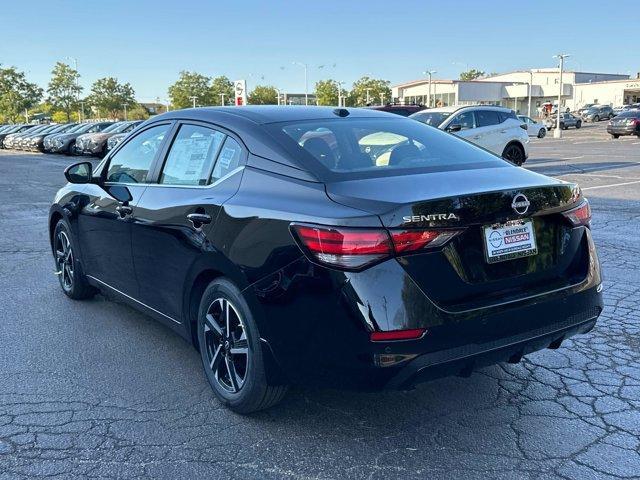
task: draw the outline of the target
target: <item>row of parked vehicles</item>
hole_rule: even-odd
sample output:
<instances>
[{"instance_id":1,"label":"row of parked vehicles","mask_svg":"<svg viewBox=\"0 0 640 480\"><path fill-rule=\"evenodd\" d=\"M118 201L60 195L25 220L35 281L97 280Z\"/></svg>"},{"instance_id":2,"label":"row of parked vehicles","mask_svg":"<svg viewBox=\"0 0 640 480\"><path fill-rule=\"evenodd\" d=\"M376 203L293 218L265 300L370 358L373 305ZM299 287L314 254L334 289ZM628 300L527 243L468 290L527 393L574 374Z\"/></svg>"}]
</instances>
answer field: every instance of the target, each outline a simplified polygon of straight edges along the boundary
<instances>
[{"instance_id":1,"label":"row of parked vehicles","mask_svg":"<svg viewBox=\"0 0 640 480\"><path fill-rule=\"evenodd\" d=\"M130 132L142 121L124 121L118 122L104 121L102 122L93 122L58 124L28 124L6 125L0 127L0 148L28 151L52 153L61 153L69 155L90 155L102 158L122 140Z\"/></svg>"}]
</instances>

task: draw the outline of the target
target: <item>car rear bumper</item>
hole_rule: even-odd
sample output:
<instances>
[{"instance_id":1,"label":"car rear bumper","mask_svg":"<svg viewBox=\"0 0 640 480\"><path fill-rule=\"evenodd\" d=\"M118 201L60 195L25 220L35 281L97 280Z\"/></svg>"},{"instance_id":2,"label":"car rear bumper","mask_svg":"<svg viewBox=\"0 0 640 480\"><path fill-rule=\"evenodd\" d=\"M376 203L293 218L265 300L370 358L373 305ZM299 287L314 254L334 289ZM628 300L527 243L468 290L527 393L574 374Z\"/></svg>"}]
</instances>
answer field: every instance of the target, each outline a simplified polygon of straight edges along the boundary
<instances>
[{"instance_id":1,"label":"car rear bumper","mask_svg":"<svg viewBox=\"0 0 640 480\"><path fill-rule=\"evenodd\" d=\"M627 125L623 126L607 126L607 131L609 134L622 135L636 135L640 134L640 126Z\"/></svg>"},{"instance_id":2,"label":"car rear bumper","mask_svg":"<svg viewBox=\"0 0 640 480\"><path fill-rule=\"evenodd\" d=\"M523 296L491 300L491 305L477 305L464 310L453 311L435 303L417 284L397 260L392 259L360 272L341 272L314 265L303 257L245 289L245 297L255 315L261 335L287 383L369 391L410 388L414 384L448 375L467 375L476 368L504 361L516 361L526 354L545 348L554 348L566 338L590 330L603 309L600 266L589 235L588 273L578 283L547 291L537 291ZM374 331L388 331L421 328L427 330L421 338L413 340L378 342L371 341L370 334Z\"/></svg>"}]
</instances>

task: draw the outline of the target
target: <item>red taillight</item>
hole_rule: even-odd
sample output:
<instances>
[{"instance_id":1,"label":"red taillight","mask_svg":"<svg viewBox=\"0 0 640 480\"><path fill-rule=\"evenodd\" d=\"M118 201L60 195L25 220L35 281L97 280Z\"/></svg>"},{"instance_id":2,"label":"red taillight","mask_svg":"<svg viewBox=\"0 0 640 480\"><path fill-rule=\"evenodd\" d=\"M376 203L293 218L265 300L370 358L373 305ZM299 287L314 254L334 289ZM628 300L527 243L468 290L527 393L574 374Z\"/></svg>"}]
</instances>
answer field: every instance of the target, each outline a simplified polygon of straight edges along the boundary
<instances>
[{"instance_id":1,"label":"red taillight","mask_svg":"<svg viewBox=\"0 0 640 480\"><path fill-rule=\"evenodd\" d=\"M571 222L573 226L580 226L582 225L589 226L591 219L591 212L590 205L587 199L583 199L582 203L578 206L570 210L563 212L563 215Z\"/></svg>"},{"instance_id":2,"label":"red taillight","mask_svg":"<svg viewBox=\"0 0 640 480\"><path fill-rule=\"evenodd\" d=\"M405 340L418 339L422 337L426 330L421 328L419 329L396 330L392 331L383 331L371 332L370 337L371 341L377 342L382 341L390 341Z\"/></svg>"},{"instance_id":3,"label":"red taillight","mask_svg":"<svg viewBox=\"0 0 640 480\"><path fill-rule=\"evenodd\" d=\"M424 230L395 230L360 228L351 228L292 224L292 230L303 248L307 252L318 262L340 268L356 270L395 254L404 254L414 252L427 247L435 247L443 244L460 231Z\"/></svg>"}]
</instances>

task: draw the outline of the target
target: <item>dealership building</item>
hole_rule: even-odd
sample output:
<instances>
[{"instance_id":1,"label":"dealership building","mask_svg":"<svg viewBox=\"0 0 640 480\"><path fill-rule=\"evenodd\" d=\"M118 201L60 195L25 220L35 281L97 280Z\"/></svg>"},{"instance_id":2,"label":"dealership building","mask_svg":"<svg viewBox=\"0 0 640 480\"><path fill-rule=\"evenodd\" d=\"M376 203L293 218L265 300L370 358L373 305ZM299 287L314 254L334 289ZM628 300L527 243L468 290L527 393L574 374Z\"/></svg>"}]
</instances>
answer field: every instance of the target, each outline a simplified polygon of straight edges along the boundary
<instances>
[{"instance_id":1,"label":"dealership building","mask_svg":"<svg viewBox=\"0 0 640 480\"><path fill-rule=\"evenodd\" d=\"M505 106L524 114L528 111L529 87L531 91L531 112L534 116L538 107L547 102L557 103L559 91L559 68L545 68L499 74L472 81L454 80L431 80L431 97L433 106L438 106L484 104ZM592 103L615 106L632 103L640 102L640 75L635 79L630 79L629 75L570 71L563 71L562 106L575 110L587 103ZM429 96L429 82L427 78L392 86L394 101L401 103L417 103L427 105Z\"/></svg>"}]
</instances>

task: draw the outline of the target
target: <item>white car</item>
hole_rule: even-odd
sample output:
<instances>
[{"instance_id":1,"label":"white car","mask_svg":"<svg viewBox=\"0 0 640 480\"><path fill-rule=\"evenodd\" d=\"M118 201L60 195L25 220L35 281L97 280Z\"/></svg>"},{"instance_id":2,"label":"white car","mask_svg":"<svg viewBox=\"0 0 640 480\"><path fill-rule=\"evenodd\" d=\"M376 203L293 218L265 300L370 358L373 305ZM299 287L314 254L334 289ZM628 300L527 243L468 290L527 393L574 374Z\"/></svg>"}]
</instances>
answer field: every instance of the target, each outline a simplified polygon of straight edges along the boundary
<instances>
[{"instance_id":1,"label":"white car","mask_svg":"<svg viewBox=\"0 0 640 480\"><path fill-rule=\"evenodd\" d=\"M523 115L519 115L516 117L523 122L526 127L527 132L529 136L537 136L538 138L542 138L546 137L547 129L544 124L535 121L529 117Z\"/></svg>"},{"instance_id":2,"label":"white car","mask_svg":"<svg viewBox=\"0 0 640 480\"><path fill-rule=\"evenodd\" d=\"M514 111L504 107L486 106L471 106L461 107L452 106L431 109L418 112L409 117L454 134L472 142L518 165L522 165L528 157L529 139L525 126L517 117Z\"/></svg>"}]
</instances>

